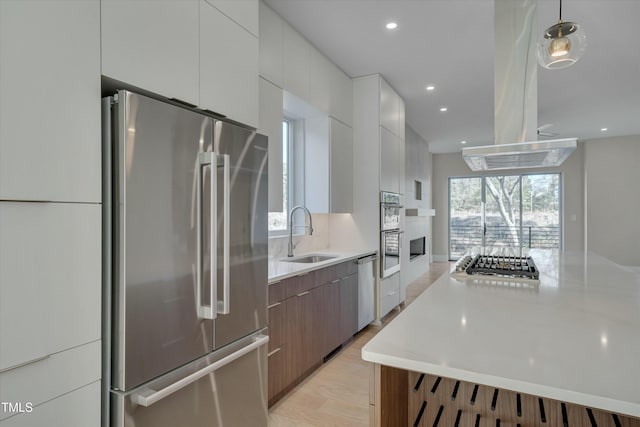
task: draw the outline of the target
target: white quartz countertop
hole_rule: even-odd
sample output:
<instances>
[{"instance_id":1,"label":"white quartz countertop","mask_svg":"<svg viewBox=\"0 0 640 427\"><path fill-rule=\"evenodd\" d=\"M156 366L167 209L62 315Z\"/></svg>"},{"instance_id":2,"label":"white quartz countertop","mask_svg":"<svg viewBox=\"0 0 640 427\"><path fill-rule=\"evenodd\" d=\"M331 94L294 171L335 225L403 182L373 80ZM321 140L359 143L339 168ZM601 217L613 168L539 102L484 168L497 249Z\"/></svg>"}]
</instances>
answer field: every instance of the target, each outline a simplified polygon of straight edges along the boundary
<instances>
[{"instance_id":1,"label":"white quartz countertop","mask_svg":"<svg viewBox=\"0 0 640 427\"><path fill-rule=\"evenodd\" d=\"M540 272L540 286L506 285L486 279L456 280L446 273L376 335L361 351L364 360L389 366L487 385L578 404L633 416L640 417L640 273L617 265L595 254L532 250L530 254Z\"/></svg>"},{"instance_id":2,"label":"white quartz countertop","mask_svg":"<svg viewBox=\"0 0 640 427\"><path fill-rule=\"evenodd\" d=\"M335 258L314 263L301 263L281 261L286 259L286 257L276 258L270 258L268 262L268 283L270 284L286 278L296 276L311 271L337 264L354 259L378 253L376 249L348 250L335 250L327 249L303 253L296 253L293 259L299 258L309 255L324 255L335 256Z\"/></svg>"}]
</instances>

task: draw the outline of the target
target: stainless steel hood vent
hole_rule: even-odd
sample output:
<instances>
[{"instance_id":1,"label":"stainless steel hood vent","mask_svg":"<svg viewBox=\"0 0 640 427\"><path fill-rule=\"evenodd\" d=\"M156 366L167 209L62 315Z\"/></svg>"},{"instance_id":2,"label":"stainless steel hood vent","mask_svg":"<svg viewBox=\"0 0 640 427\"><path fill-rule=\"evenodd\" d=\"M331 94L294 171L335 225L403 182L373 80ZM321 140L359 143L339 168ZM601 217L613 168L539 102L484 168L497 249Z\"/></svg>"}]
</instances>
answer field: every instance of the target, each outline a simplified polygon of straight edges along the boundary
<instances>
[{"instance_id":1,"label":"stainless steel hood vent","mask_svg":"<svg viewBox=\"0 0 640 427\"><path fill-rule=\"evenodd\" d=\"M531 168L542 167L552 167L560 165L577 147L577 139L573 138L564 139L508 144L500 144L476 147L463 148L463 158L472 170L477 171Z\"/></svg>"},{"instance_id":2,"label":"stainless steel hood vent","mask_svg":"<svg viewBox=\"0 0 640 427\"><path fill-rule=\"evenodd\" d=\"M462 156L472 171L482 171L547 167L557 167L578 147L576 138L538 141L534 141L537 137L537 62L535 53L536 45L537 17L536 0L494 0L495 53L494 92L495 116L494 120L495 145L462 148Z\"/></svg>"}]
</instances>

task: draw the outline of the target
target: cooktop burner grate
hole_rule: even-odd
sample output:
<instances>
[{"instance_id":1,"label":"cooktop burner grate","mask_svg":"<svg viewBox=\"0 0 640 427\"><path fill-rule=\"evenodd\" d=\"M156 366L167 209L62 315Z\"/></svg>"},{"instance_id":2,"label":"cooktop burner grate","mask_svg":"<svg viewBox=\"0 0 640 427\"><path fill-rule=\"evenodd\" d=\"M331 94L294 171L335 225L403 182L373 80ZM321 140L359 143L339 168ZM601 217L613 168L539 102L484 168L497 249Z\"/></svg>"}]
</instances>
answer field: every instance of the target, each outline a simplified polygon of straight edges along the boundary
<instances>
[{"instance_id":1,"label":"cooktop burner grate","mask_svg":"<svg viewBox=\"0 0 640 427\"><path fill-rule=\"evenodd\" d=\"M539 272L532 258L528 257L498 256L486 255L476 255L467 265L465 270L467 274L487 275L525 278L539 280Z\"/></svg>"}]
</instances>

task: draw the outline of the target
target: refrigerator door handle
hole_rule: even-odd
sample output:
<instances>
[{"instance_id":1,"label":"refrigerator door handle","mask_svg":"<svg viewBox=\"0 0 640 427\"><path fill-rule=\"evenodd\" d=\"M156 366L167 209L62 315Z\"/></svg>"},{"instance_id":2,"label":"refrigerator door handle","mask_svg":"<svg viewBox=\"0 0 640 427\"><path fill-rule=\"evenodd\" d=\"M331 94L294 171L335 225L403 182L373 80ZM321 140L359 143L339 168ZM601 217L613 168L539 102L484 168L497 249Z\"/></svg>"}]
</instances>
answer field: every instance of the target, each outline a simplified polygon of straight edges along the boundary
<instances>
[{"instance_id":1,"label":"refrigerator door handle","mask_svg":"<svg viewBox=\"0 0 640 427\"><path fill-rule=\"evenodd\" d=\"M219 162L218 165L223 167L223 294L222 299L217 301L217 314L230 314L230 224L230 157L227 153L223 155L218 155Z\"/></svg>"},{"instance_id":2,"label":"refrigerator door handle","mask_svg":"<svg viewBox=\"0 0 640 427\"><path fill-rule=\"evenodd\" d=\"M217 211L216 207L217 187L217 174L214 165L217 165L217 157L215 153L209 152L201 152L198 156L198 175L197 208L196 233L197 237L196 272L196 293L198 317L201 319L215 319L217 315L214 305L216 300L216 294L217 288L216 284L217 258L215 254L215 250L217 237ZM202 304L203 276L203 245L202 232L203 220L202 216L203 206L203 166L210 166L210 185L211 189L210 208L211 221L210 232L210 242L212 249L210 259L210 292L208 305Z\"/></svg>"},{"instance_id":3,"label":"refrigerator door handle","mask_svg":"<svg viewBox=\"0 0 640 427\"><path fill-rule=\"evenodd\" d=\"M148 407L194 382L207 375L229 364L243 356L268 343L269 337L265 335L259 335L255 337L253 342L235 352L230 354L200 370L191 374L172 384L158 391L151 389L144 389L131 395L132 402L141 406Z\"/></svg>"}]
</instances>

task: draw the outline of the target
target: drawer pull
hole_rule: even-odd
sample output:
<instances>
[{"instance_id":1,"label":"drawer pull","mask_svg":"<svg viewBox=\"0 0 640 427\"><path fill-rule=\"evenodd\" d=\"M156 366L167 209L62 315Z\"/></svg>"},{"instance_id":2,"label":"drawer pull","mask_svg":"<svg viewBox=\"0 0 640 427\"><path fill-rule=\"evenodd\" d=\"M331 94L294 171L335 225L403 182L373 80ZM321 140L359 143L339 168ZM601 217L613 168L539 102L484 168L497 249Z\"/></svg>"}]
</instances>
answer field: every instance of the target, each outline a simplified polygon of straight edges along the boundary
<instances>
[{"instance_id":1,"label":"drawer pull","mask_svg":"<svg viewBox=\"0 0 640 427\"><path fill-rule=\"evenodd\" d=\"M495 388L494 391L491 404L491 411L495 411L498 397L499 389Z\"/></svg>"},{"instance_id":2,"label":"drawer pull","mask_svg":"<svg viewBox=\"0 0 640 427\"><path fill-rule=\"evenodd\" d=\"M566 406L564 402L561 403L561 408L563 423L563 427L568 427L568 421L567 410Z\"/></svg>"},{"instance_id":3,"label":"drawer pull","mask_svg":"<svg viewBox=\"0 0 640 427\"><path fill-rule=\"evenodd\" d=\"M545 413L544 404L542 398L538 398L539 407L540 415L540 419L542 423L546 423L546 417Z\"/></svg>"},{"instance_id":4,"label":"drawer pull","mask_svg":"<svg viewBox=\"0 0 640 427\"><path fill-rule=\"evenodd\" d=\"M454 427L459 427L459 425L461 417L462 410L458 409L456 417Z\"/></svg>"},{"instance_id":5,"label":"drawer pull","mask_svg":"<svg viewBox=\"0 0 640 427\"><path fill-rule=\"evenodd\" d=\"M51 355L47 355L45 356L39 357L22 363L5 368L1 370L0 369L0 373L8 372L9 371L22 367L29 365L48 359Z\"/></svg>"},{"instance_id":6,"label":"drawer pull","mask_svg":"<svg viewBox=\"0 0 640 427\"><path fill-rule=\"evenodd\" d=\"M301 297L306 295L310 293L310 291L306 291L304 292L303 292L299 294L297 294L297 297Z\"/></svg>"},{"instance_id":7,"label":"drawer pull","mask_svg":"<svg viewBox=\"0 0 640 427\"><path fill-rule=\"evenodd\" d=\"M417 392L420 388L423 381L425 377L425 374L421 374L418 379L415 386L414 387L414 392Z\"/></svg>"},{"instance_id":8,"label":"drawer pull","mask_svg":"<svg viewBox=\"0 0 640 427\"><path fill-rule=\"evenodd\" d=\"M441 377L437 377L436 381L435 382L430 391L432 393L430 394L435 394L436 391L440 383L441 379Z\"/></svg>"},{"instance_id":9,"label":"drawer pull","mask_svg":"<svg viewBox=\"0 0 640 427\"><path fill-rule=\"evenodd\" d=\"M268 306L268 309L274 308L275 307L281 305L281 302L277 302L277 303L272 304Z\"/></svg>"},{"instance_id":10,"label":"drawer pull","mask_svg":"<svg viewBox=\"0 0 640 427\"><path fill-rule=\"evenodd\" d=\"M439 423L442 413L444 409L444 405L440 405L440 406L433 424L433 427L437 427Z\"/></svg>"},{"instance_id":11,"label":"drawer pull","mask_svg":"<svg viewBox=\"0 0 640 427\"><path fill-rule=\"evenodd\" d=\"M476 384L474 387L470 401L470 405L474 406L476 398L479 386Z\"/></svg>"},{"instance_id":12,"label":"drawer pull","mask_svg":"<svg viewBox=\"0 0 640 427\"><path fill-rule=\"evenodd\" d=\"M475 427L479 427L480 425L481 414L480 416L479 412L476 416L475 423Z\"/></svg>"},{"instance_id":13,"label":"drawer pull","mask_svg":"<svg viewBox=\"0 0 640 427\"><path fill-rule=\"evenodd\" d=\"M592 427L597 427L597 423L595 419L591 409L590 408L586 408L587 413L589 418L590 423Z\"/></svg>"},{"instance_id":14,"label":"drawer pull","mask_svg":"<svg viewBox=\"0 0 640 427\"><path fill-rule=\"evenodd\" d=\"M454 401L455 401L457 394L460 383L460 381L456 381L451 397L451 400Z\"/></svg>"},{"instance_id":15,"label":"drawer pull","mask_svg":"<svg viewBox=\"0 0 640 427\"><path fill-rule=\"evenodd\" d=\"M521 402L521 396L519 393L516 395L517 411L517 415L518 417L522 417Z\"/></svg>"},{"instance_id":16,"label":"drawer pull","mask_svg":"<svg viewBox=\"0 0 640 427\"><path fill-rule=\"evenodd\" d=\"M269 352L267 356L270 357L275 354L279 352L281 349L281 347L277 347L279 348L273 350L270 352Z\"/></svg>"},{"instance_id":17,"label":"drawer pull","mask_svg":"<svg viewBox=\"0 0 640 427\"><path fill-rule=\"evenodd\" d=\"M334 280L330 283L334 284L340 282L341 279L337 279L335 280Z\"/></svg>"}]
</instances>

